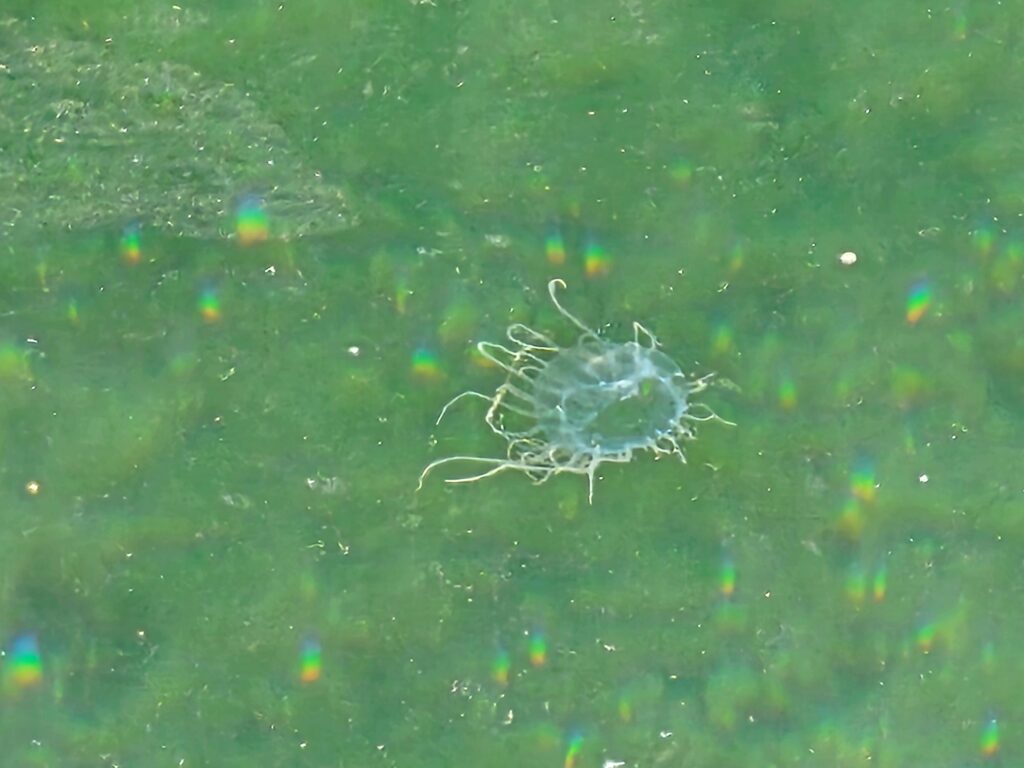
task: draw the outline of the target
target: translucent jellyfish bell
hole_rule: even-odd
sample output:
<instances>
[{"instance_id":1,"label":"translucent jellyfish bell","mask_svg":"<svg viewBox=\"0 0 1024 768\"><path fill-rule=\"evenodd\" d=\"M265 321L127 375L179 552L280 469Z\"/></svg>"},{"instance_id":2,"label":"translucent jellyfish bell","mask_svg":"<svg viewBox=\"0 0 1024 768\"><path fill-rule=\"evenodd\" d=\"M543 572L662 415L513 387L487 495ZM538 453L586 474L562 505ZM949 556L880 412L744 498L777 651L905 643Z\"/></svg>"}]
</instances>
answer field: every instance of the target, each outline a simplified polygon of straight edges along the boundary
<instances>
[{"instance_id":1,"label":"translucent jellyfish bell","mask_svg":"<svg viewBox=\"0 0 1024 768\"><path fill-rule=\"evenodd\" d=\"M706 389L713 375L689 379L675 362L659 350L656 337L639 323L634 322L634 340L620 343L603 339L560 304L556 291L567 284L558 278L547 284L551 301L562 316L582 332L575 345L563 349L545 335L517 322L507 328L508 345L480 341L479 352L506 372L508 378L490 395L474 391L462 392L446 404L437 420L438 425L451 405L465 397L478 397L489 403L484 422L508 444L504 458L457 455L437 459L424 467L418 487L435 468L455 461L486 466L483 472L445 479L450 483L472 482L509 470L521 471L539 484L562 472L587 475L591 502L596 471L605 462L628 463L638 451L675 455L685 463L684 442L695 438L694 423L720 419L707 405L692 402L692 396Z\"/></svg>"}]
</instances>

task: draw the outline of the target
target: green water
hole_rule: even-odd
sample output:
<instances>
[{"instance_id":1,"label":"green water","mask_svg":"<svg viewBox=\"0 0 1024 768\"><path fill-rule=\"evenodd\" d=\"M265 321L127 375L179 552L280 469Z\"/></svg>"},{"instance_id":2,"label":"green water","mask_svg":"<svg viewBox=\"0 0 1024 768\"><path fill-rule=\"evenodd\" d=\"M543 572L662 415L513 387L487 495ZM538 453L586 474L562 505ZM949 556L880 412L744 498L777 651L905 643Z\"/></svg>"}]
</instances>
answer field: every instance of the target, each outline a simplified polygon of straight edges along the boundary
<instances>
[{"instance_id":1,"label":"green water","mask_svg":"<svg viewBox=\"0 0 1024 768\"><path fill-rule=\"evenodd\" d=\"M1020 4L742 2L360 3L352 1L80 4L9 1L0 21L0 405L0 742L10 766L919 766L1014 765L1020 763L1023 497L1024 328L1020 80ZM631 339L633 320L652 330L685 371L720 376L700 399L738 426L702 425L684 464L647 457L601 470L590 506L585 478L563 474L538 487L513 472L470 485L445 486L442 468L415 492L422 466L447 454L501 456L505 446L484 424L485 403L465 400L435 427L442 404L461 390L494 391L503 377L470 354L475 340L499 340L511 321L574 341L544 292L553 276L566 279L565 304L614 340ZM270 239L244 248L235 235L234 199L264 193Z\"/></svg>"}]
</instances>

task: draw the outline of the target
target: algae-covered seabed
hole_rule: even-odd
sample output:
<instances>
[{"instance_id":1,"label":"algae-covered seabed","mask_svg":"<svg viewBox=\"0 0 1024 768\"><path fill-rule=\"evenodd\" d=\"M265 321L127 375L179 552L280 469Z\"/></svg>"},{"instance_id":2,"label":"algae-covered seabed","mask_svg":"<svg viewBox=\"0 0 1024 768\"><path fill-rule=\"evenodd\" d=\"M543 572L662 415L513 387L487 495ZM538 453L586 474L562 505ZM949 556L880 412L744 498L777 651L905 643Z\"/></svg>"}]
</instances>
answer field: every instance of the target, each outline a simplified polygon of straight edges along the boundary
<instances>
[{"instance_id":1,"label":"algae-covered seabed","mask_svg":"<svg viewBox=\"0 0 1024 768\"><path fill-rule=\"evenodd\" d=\"M24 766L854 766L1017 764L1021 761L1022 488L1024 340L1020 49L1018 4L655 2L537 3L137 3L9 3L0 30L0 226L0 633L5 650L0 725L5 764ZM567 279L566 304L613 339L626 339L633 319L651 328L685 369L721 377L703 399L738 426L704 425L686 464L646 457L602 472L590 507L584 479L565 475L537 488L513 474L462 487L415 480L425 463L451 453L501 454L478 403L466 401L436 428L437 411L458 390L496 388L500 373L478 366L469 350L519 320L573 342L542 290L553 275ZM249 248L233 239L232 197L263 194L272 238Z\"/></svg>"}]
</instances>

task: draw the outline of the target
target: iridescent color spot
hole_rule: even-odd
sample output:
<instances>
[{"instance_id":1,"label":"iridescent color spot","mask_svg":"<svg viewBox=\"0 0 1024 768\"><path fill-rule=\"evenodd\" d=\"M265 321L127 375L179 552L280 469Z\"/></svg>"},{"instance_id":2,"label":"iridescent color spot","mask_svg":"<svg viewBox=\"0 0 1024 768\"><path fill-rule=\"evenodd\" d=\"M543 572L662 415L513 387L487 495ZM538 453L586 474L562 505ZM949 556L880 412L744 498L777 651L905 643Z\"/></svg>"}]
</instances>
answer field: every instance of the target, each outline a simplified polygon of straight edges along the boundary
<instances>
[{"instance_id":1,"label":"iridescent color spot","mask_svg":"<svg viewBox=\"0 0 1024 768\"><path fill-rule=\"evenodd\" d=\"M873 462L868 459L860 459L856 464L851 476L851 492L858 499L865 502L871 502L875 499L877 487Z\"/></svg>"},{"instance_id":2,"label":"iridescent color spot","mask_svg":"<svg viewBox=\"0 0 1024 768\"><path fill-rule=\"evenodd\" d=\"M887 568L885 564L881 564L876 570L872 585L872 594L873 600L877 603L884 601L887 590Z\"/></svg>"},{"instance_id":3,"label":"iridescent color spot","mask_svg":"<svg viewBox=\"0 0 1024 768\"><path fill-rule=\"evenodd\" d=\"M997 754L999 750L999 729L998 720L994 717L987 720L983 729L980 742L981 754L986 757L991 757Z\"/></svg>"},{"instance_id":4,"label":"iridescent color spot","mask_svg":"<svg viewBox=\"0 0 1024 768\"><path fill-rule=\"evenodd\" d=\"M141 259L141 237L140 228L136 223L128 226L123 230L120 242L120 251L121 257L125 263L136 265Z\"/></svg>"},{"instance_id":5,"label":"iridescent color spot","mask_svg":"<svg viewBox=\"0 0 1024 768\"><path fill-rule=\"evenodd\" d=\"M529 656L531 664L535 667L543 666L546 662L547 658L547 649L546 640L543 633L539 630L534 630L530 633L529 640Z\"/></svg>"},{"instance_id":6,"label":"iridescent color spot","mask_svg":"<svg viewBox=\"0 0 1024 768\"><path fill-rule=\"evenodd\" d=\"M779 383L778 394L778 398L779 406L784 410L792 410L796 407L797 399L796 387L793 378L787 373L782 375Z\"/></svg>"},{"instance_id":7,"label":"iridescent color spot","mask_svg":"<svg viewBox=\"0 0 1024 768\"><path fill-rule=\"evenodd\" d=\"M845 591L848 598L855 606L861 606L865 601L867 590L867 578L863 567L859 562L855 562L848 568L845 583Z\"/></svg>"},{"instance_id":8,"label":"iridescent color spot","mask_svg":"<svg viewBox=\"0 0 1024 768\"><path fill-rule=\"evenodd\" d=\"M248 246L267 241L269 235L269 227L262 198L248 195L239 202L236 213L236 233L239 243L244 246Z\"/></svg>"},{"instance_id":9,"label":"iridescent color spot","mask_svg":"<svg viewBox=\"0 0 1024 768\"><path fill-rule=\"evenodd\" d=\"M477 397L490 403L484 419L487 426L507 443L506 458L458 455L437 459L426 466L419 479L420 489L429 472L442 465L459 461L491 466L478 474L448 479L449 483L469 483L509 470L521 471L538 484L566 471L588 477L588 497L592 502L595 474L602 463L629 463L638 451L677 456L685 464L682 443L695 438L693 423L721 419L709 408L690 399L708 387L712 375L690 380L673 360L659 350L656 337L639 323L634 323L634 340L623 343L606 341L566 310L559 302L555 291L566 283L553 279L547 288L553 305L581 334L574 346L561 348L549 337L518 322L505 331L511 346L482 341L477 345L478 352L508 374L493 396L470 390L457 395L442 408L438 424L452 405L464 397Z\"/></svg>"},{"instance_id":10,"label":"iridescent color spot","mask_svg":"<svg viewBox=\"0 0 1024 768\"><path fill-rule=\"evenodd\" d=\"M585 273L588 278L594 278L605 277L611 272L611 258L603 248L594 239L589 239L584 254L584 263Z\"/></svg>"},{"instance_id":11,"label":"iridescent color spot","mask_svg":"<svg viewBox=\"0 0 1024 768\"><path fill-rule=\"evenodd\" d=\"M932 621L921 625L916 632L915 641L918 648L922 653L928 654L932 650L938 630L936 622Z\"/></svg>"},{"instance_id":12,"label":"iridescent color spot","mask_svg":"<svg viewBox=\"0 0 1024 768\"><path fill-rule=\"evenodd\" d=\"M420 346L414 351L412 359L412 373L417 378L426 381L437 381L443 379L443 373L441 369L440 362L436 352L425 346Z\"/></svg>"},{"instance_id":13,"label":"iridescent color spot","mask_svg":"<svg viewBox=\"0 0 1024 768\"><path fill-rule=\"evenodd\" d=\"M206 287L201 290L198 303L198 306L201 317L208 323L213 323L219 321L221 316L220 302L215 289L211 287Z\"/></svg>"},{"instance_id":14,"label":"iridescent color spot","mask_svg":"<svg viewBox=\"0 0 1024 768\"><path fill-rule=\"evenodd\" d=\"M507 650L503 647L499 647L496 653L492 666L492 679L500 685L504 686L508 684L510 668L510 656Z\"/></svg>"},{"instance_id":15,"label":"iridescent color spot","mask_svg":"<svg viewBox=\"0 0 1024 768\"><path fill-rule=\"evenodd\" d=\"M581 732L577 731L570 734L564 764L564 768L574 768L574 767L582 749L584 739Z\"/></svg>"},{"instance_id":16,"label":"iridescent color spot","mask_svg":"<svg viewBox=\"0 0 1024 768\"><path fill-rule=\"evenodd\" d=\"M560 228L556 225L552 225L548 232L544 243L545 249L545 253L548 263L553 266L561 266L565 264L566 260L566 251L563 237Z\"/></svg>"},{"instance_id":17,"label":"iridescent color spot","mask_svg":"<svg viewBox=\"0 0 1024 768\"><path fill-rule=\"evenodd\" d=\"M864 516L860 504L856 498L851 496L847 499L842 508L837 523L837 527L840 533L850 540L859 540L863 532L865 525Z\"/></svg>"},{"instance_id":18,"label":"iridescent color spot","mask_svg":"<svg viewBox=\"0 0 1024 768\"><path fill-rule=\"evenodd\" d=\"M906 318L911 325L916 324L925 315L932 303L932 290L930 282L925 279L914 282L909 291L907 299Z\"/></svg>"},{"instance_id":19,"label":"iridescent color spot","mask_svg":"<svg viewBox=\"0 0 1024 768\"><path fill-rule=\"evenodd\" d=\"M25 633L14 638L8 650L7 662L4 668L4 680L8 690L18 690L28 688L39 684L42 679L42 667L41 656L37 639L35 635L30 633Z\"/></svg>"},{"instance_id":20,"label":"iridescent color spot","mask_svg":"<svg viewBox=\"0 0 1024 768\"><path fill-rule=\"evenodd\" d=\"M300 652L300 669L299 673L300 681L305 684L312 683L320 679L322 672L321 645L315 638L306 638L302 644Z\"/></svg>"},{"instance_id":21,"label":"iridescent color spot","mask_svg":"<svg viewBox=\"0 0 1024 768\"><path fill-rule=\"evenodd\" d=\"M721 595L726 598L731 598L735 592L736 584L736 570L735 565L731 557L726 556L723 561L720 569L719 578L719 590Z\"/></svg>"}]
</instances>

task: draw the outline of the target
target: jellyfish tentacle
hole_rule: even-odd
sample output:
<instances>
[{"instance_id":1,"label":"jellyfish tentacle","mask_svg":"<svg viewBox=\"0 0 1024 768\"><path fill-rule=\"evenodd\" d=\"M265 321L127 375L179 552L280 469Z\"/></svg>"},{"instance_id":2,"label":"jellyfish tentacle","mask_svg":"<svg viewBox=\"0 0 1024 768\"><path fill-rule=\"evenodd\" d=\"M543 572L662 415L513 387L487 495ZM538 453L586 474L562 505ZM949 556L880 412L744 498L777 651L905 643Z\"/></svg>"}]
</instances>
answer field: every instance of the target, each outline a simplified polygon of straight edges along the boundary
<instances>
[{"instance_id":1,"label":"jellyfish tentacle","mask_svg":"<svg viewBox=\"0 0 1024 768\"><path fill-rule=\"evenodd\" d=\"M477 344L478 351L487 359L494 364L506 371L510 376L514 376L532 382L532 378L524 373L521 367L516 366L520 359L518 352L514 352L510 350L502 345L491 342L482 341ZM497 353L499 352L509 356L509 361L504 360Z\"/></svg>"},{"instance_id":2,"label":"jellyfish tentacle","mask_svg":"<svg viewBox=\"0 0 1024 768\"><path fill-rule=\"evenodd\" d=\"M559 302L556 292L556 288L566 289L567 285L563 279L555 278L548 283L548 291L552 302L558 311L567 319L587 335L598 338L597 333L571 313Z\"/></svg>"},{"instance_id":3,"label":"jellyfish tentacle","mask_svg":"<svg viewBox=\"0 0 1024 768\"><path fill-rule=\"evenodd\" d=\"M644 334L648 339L650 344L644 348L649 349L657 349L661 346L656 336L644 326L638 322L633 322L634 332L634 342L639 346L645 346L640 343L640 333Z\"/></svg>"},{"instance_id":4,"label":"jellyfish tentacle","mask_svg":"<svg viewBox=\"0 0 1024 768\"><path fill-rule=\"evenodd\" d=\"M489 402L493 401L493 396L489 396L476 391L468 390L456 395L447 402L443 407L435 423L435 426L440 425L450 407L460 400L466 397L477 397Z\"/></svg>"},{"instance_id":5,"label":"jellyfish tentacle","mask_svg":"<svg viewBox=\"0 0 1024 768\"><path fill-rule=\"evenodd\" d=\"M445 478L444 482L450 484L457 484L475 482L508 470L521 471L528 474L539 470L546 471L546 467L537 467L527 464L510 461L506 459L496 459L484 457L464 456L449 457L445 461L452 461L459 460L495 464L492 468L476 475L452 478Z\"/></svg>"},{"instance_id":6,"label":"jellyfish tentacle","mask_svg":"<svg viewBox=\"0 0 1024 768\"><path fill-rule=\"evenodd\" d=\"M544 334L537 331L522 323L514 323L507 328L506 333L506 337L515 344L527 350L533 350L553 352L557 352L559 348L557 344L549 337ZM525 339L531 339L535 342L541 342L538 344ZM524 338L519 338L521 333Z\"/></svg>"},{"instance_id":7,"label":"jellyfish tentacle","mask_svg":"<svg viewBox=\"0 0 1024 768\"><path fill-rule=\"evenodd\" d=\"M703 391L708 388L715 377L715 373L710 373L701 377L690 380L690 392L695 394Z\"/></svg>"},{"instance_id":8,"label":"jellyfish tentacle","mask_svg":"<svg viewBox=\"0 0 1024 768\"><path fill-rule=\"evenodd\" d=\"M499 397L506 393L515 397L531 406L535 405L535 399L526 391L510 383L509 381L497 388ZM532 417L534 413L524 410L517 410L516 413L523 416ZM512 410L517 407L509 405L509 409Z\"/></svg>"},{"instance_id":9,"label":"jellyfish tentacle","mask_svg":"<svg viewBox=\"0 0 1024 768\"><path fill-rule=\"evenodd\" d=\"M704 403L694 403L687 411L683 417L695 422L700 422L717 421L729 426L736 426L736 424L721 417L709 406ZM697 408L701 408L703 415L699 415L693 411Z\"/></svg>"}]
</instances>

